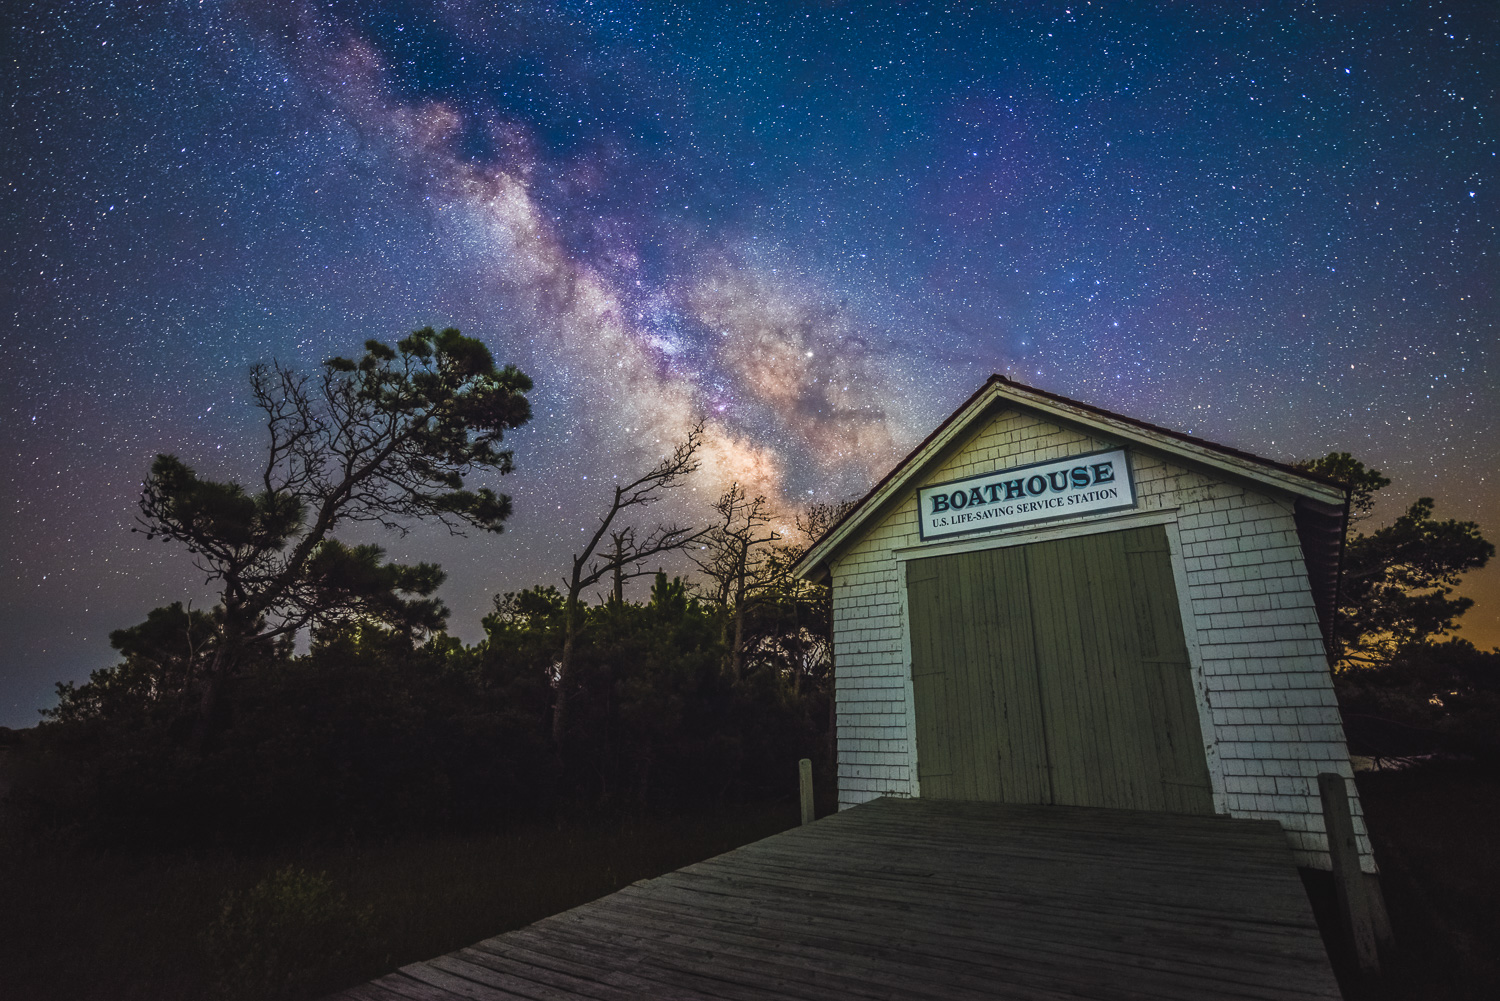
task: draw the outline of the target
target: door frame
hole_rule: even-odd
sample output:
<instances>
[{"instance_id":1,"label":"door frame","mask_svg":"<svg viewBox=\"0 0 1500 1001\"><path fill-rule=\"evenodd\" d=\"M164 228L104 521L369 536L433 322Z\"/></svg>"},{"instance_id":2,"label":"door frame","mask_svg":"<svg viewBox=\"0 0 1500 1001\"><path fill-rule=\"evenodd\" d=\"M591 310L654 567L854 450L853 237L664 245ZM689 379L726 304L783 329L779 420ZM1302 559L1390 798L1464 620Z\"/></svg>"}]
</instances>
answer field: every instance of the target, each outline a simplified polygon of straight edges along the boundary
<instances>
[{"instance_id":1,"label":"door frame","mask_svg":"<svg viewBox=\"0 0 1500 1001\"><path fill-rule=\"evenodd\" d=\"M893 549L898 586L907 742L909 795L920 798L909 605L905 566L908 561L1045 542L1058 539L1158 525L1164 526L1170 553L1170 561L1190 667L1190 673L1212 793L1213 810L1216 815L1228 815L1225 782L1216 733L1208 703L1197 617L1193 614L1178 522L1178 507L1167 507L1145 512L1133 512L1059 525L1054 523L1041 528L1025 527L981 537L967 536L954 540Z\"/></svg>"}]
</instances>

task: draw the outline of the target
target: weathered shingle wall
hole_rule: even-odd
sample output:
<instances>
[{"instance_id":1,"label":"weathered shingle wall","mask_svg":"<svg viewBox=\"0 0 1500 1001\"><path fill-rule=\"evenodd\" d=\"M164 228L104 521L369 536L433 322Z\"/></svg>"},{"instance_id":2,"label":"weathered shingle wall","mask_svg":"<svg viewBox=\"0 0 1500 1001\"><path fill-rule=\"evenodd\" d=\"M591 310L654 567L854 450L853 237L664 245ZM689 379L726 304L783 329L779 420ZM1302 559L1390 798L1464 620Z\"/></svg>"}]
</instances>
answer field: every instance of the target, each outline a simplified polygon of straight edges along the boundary
<instances>
[{"instance_id":1,"label":"weathered shingle wall","mask_svg":"<svg viewBox=\"0 0 1500 1001\"><path fill-rule=\"evenodd\" d=\"M1132 449L1138 512L1176 510L1176 543L1180 545L1209 717L1217 804L1232 816L1280 820L1300 864L1328 867L1316 774L1332 770L1353 779L1289 501L1176 465L1155 454ZM912 757L899 569L893 550L919 545L914 482L908 495L836 561L833 570L840 804L849 807L878 796L913 794ZM1117 446L1017 410L995 417L969 444L923 479L925 484ZM1357 796L1352 804L1367 868L1372 868Z\"/></svg>"}]
</instances>

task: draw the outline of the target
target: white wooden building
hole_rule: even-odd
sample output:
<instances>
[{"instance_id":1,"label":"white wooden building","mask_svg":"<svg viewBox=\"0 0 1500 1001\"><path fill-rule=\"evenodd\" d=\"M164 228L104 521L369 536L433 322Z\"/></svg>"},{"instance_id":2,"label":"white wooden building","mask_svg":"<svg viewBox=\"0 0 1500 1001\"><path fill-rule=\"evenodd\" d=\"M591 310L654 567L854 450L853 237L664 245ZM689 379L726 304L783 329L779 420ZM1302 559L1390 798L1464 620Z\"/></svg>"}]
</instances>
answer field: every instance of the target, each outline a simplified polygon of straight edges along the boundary
<instances>
[{"instance_id":1,"label":"white wooden building","mask_svg":"<svg viewBox=\"0 0 1500 1001\"><path fill-rule=\"evenodd\" d=\"M1332 770L1346 777L1365 870L1374 872L1331 681L1325 643L1336 604L1338 564L1347 506L1343 489L1284 465L1134 420L994 376L804 555L797 572L831 584L833 595L839 798L841 809L884 795L1106 806L1277 820L1283 825L1299 865L1329 868L1316 774Z\"/></svg>"}]
</instances>

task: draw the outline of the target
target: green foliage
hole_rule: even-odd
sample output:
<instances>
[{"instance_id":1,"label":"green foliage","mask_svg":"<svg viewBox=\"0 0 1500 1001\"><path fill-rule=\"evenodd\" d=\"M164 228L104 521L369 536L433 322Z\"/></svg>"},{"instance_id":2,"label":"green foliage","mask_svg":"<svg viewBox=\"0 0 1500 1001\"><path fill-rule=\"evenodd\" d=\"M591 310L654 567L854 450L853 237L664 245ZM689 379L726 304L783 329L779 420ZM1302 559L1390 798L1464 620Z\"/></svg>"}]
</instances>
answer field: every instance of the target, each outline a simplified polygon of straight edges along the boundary
<instances>
[{"instance_id":1,"label":"green foliage","mask_svg":"<svg viewBox=\"0 0 1500 1001\"><path fill-rule=\"evenodd\" d=\"M1297 468L1305 470L1342 486L1349 491L1351 520L1358 521L1368 516L1373 508L1375 493L1392 482L1379 471L1365 466L1362 462L1346 452L1333 452L1319 459L1296 463Z\"/></svg>"},{"instance_id":2,"label":"green foliage","mask_svg":"<svg viewBox=\"0 0 1500 1001\"><path fill-rule=\"evenodd\" d=\"M1412 643L1402 648L1387 665L1343 672L1338 678L1338 693L1352 752L1376 756L1407 756L1443 751L1500 759L1500 651L1483 651L1459 637L1439 642Z\"/></svg>"},{"instance_id":3,"label":"green foliage","mask_svg":"<svg viewBox=\"0 0 1500 1001\"><path fill-rule=\"evenodd\" d=\"M798 757L824 757L830 699L826 669L791 671L758 640L742 679L726 672L720 610L705 607L678 581L662 578L647 605L609 602L581 609L572 729L561 755L551 738L550 718L564 623L556 593L544 588L516 594L506 605L516 611L486 617L487 639L470 648L441 633L418 645L411 636L353 620L317 628L308 654L269 656L224 686L212 741L189 741L172 700L113 696L114 681L130 676L123 667L72 705L106 705L102 711L57 713L28 740L7 806L36 830L96 844L166 848L222 843L259 847L321 835L486 828L578 810L674 811L791 795Z\"/></svg>"},{"instance_id":4,"label":"green foliage","mask_svg":"<svg viewBox=\"0 0 1500 1001\"><path fill-rule=\"evenodd\" d=\"M1474 522L1435 518L1432 498L1418 498L1390 525L1366 534L1352 527L1370 514L1376 493L1392 481L1347 453L1332 453L1322 459L1299 465L1349 488L1351 521L1345 540L1336 635L1341 649L1334 676L1351 749L1360 754L1404 756L1448 749L1491 754L1500 752L1500 651L1482 652L1465 640L1448 635L1474 601L1452 594L1465 573L1483 567L1496 551Z\"/></svg>"},{"instance_id":5,"label":"green foliage","mask_svg":"<svg viewBox=\"0 0 1500 1001\"><path fill-rule=\"evenodd\" d=\"M510 499L487 488L467 489L463 479L478 469L509 473L513 455L501 448L504 432L529 420L530 379L513 367L497 368L485 345L450 328L438 333L426 327L391 347L371 339L360 359L331 358L316 379L277 364L253 368L250 387L269 429L267 456L256 487L205 479L176 456L158 455L143 486L140 521L147 537L183 544L221 595L212 613L183 613L179 605L157 610L142 625L120 632L127 661L79 687L60 686L57 719L96 714L123 699L174 701L195 695L195 740L205 738L223 680L284 652L302 630L361 622L409 636L431 635L443 629L448 610L433 596L444 578L437 565L392 565L377 545L346 545L332 536L343 525L370 521L401 532L411 519L434 518L455 531L467 527L498 533L511 510Z\"/></svg>"},{"instance_id":6,"label":"green foliage","mask_svg":"<svg viewBox=\"0 0 1500 1001\"><path fill-rule=\"evenodd\" d=\"M184 738L182 718L168 702L117 698L107 711L60 713L37 731L9 802L45 831L72 831L90 843L167 847L222 842L259 846L294 841L311 835L481 828L581 809L668 811L787 796L795 787L796 759L823 756L830 705L827 665L796 652L803 639L776 641L772 618L758 619L742 677L726 670L722 609L704 605L678 580L659 575L648 604L610 601L580 608L572 728L560 754L551 737L550 717L564 633L564 602L557 589L542 587L505 595L485 622L487 639L471 648L441 633L419 644L412 635L353 618L319 625L306 655L277 651L224 687L214 739L202 745ZM90 698L101 703L120 670Z\"/></svg>"},{"instance_id":7,"label":"green foliage","mask_svg":"<svg viewBox=\"0 0 1500 1001\"><path fill-rule=\"evenodd\" d=\"M181 602L152 610L143 624L111 632L110 637L111 646L126 656L128 660L146 663L169 676L181 672L201 654L203 647L212 642L215 631L213 619L207 613L185 609Z\"/></svg>"},{"instance_id":8,"label":"green foliage","mask_svg":"<svg viewBox=\"0 0 1500 1001\"><path fill-rule=\"evenodd\" d=\"M157 522L148 528L148 539L164 534L184 542L192 553L203 553L227 560L252 558L259 550L280 551L303 526L305 507L295 495L267 491L252 495L238 484L201 480L194 471L174 455L157 455L145 486L148 515Z\"/></svg>"},{"instance_id":9,"label":"green foliage","mask_svg":"<svg viewBox=\"0 0 1500 1001\"><path fill-rule=\"evenodd\" d=\"M311 873L289 864L244 892L230 892L223 902L218 919L204 932L205 943L217 976L216 995L226 1001L265 1001L308 994L309 989L336 987L339 975L351 959L363 953L372 927L370 908L354 908L324 873Z\"/></svg>"},{"instance_id":10,"label":"green foliage","mask_svg":"<svg viewBox=\"0 0 1500 1001\"><path fill-rule=\"evenodd\" d=\"M1496 548L1483 537L1476 522L1434 519L1434 500L1420 497L1392 524L1368 535L1354 531L1352 524L1370 513L1376 492L1392 481L1347 453L1331 453L1324 458L1299 465L1345 486L1350 491L1351 525L1345 544L1336 634L1341 646L1340 671L1388 667L1406 650L1422 647L1447 634L1473 603L1471 599L1451 596L1464 574L1483 567L1494 554Z\"/></svg>"},{"instance_id":11,"label":"green foliage","mask_svg":"<svg viewBox=\"0 0 1500 1001\"><path fill-rule=\"evenodd\" d=\"M179 602L152 610L143 624L110 633L111 645L126 657L121 664L91 672L89 681L80 686L70 681L57 684L58 706L41 711L45 719L72 722L95 718L130 718L147 712L150 708L186 691L209 654L218 629L211 615L186 608Z\"/></svg>"},{"instance_id":12,"label":"green foliage","mask_svg":"<svg viewBox=\"0 0 1500 1001\"><path fill-rule=\"evenodd\" d=\"M827 685L804 683L800 676L767 659L751 657L740 677L728 668L724 609L703 604L680 581L658 573L648 605L609 602L587 608L575 650L573 710L563 748L564 767L575 794L592 801L659 809L684 809L703 804L786 794L799 757L818 756L829 696Z\"/></svg>"},{"instance_id":13,"label":"green foliage","mask_svg":"<svg viewBox=\"0 0 1500 1001\"><path fill-rule=\"evenodd\" d=\"M544 626L551 620L562 615L567 600L556 587L551 585L540 585L520 592L508 592L494 599L495 611L483 620L487 632L508 627L524 629L536 626Z\"/></svg>"},{"instance_id":14,"label":"green foliage","mask_svg":"<svg viewBox=\"0 0 1500 1001\"><path fill-rule=\"evenodd\" d=\"M304 573L304 587L318 594L317 603L325 609L318 622L325 626L335 622L354 622L387 627L405 635L435 633L445 626L448 611L441 602L431 597L446 576L436 564L423 563L411 566L384 563L384 550L374 545L347 546L335 540L325 540L311 552Z\"/></svg>"},{"instance_id":15,"label":"green foliage","mask_svg":"<svg viewBox=\"0 0 1500 1001\"><path fill-rule=\"evenodd\" d=\"M225 841L253 846L297 840L315 833L402 831L484 826L544 814L556 798L556 769L544 735L546 677L522 677L519 684L495 684L480 668L480 654L441 634L417 646L410 636L358 622L317 629L309 654L267 659L224 686L213 740L200 744L185 738L191 722L162 703L119 704L112 713L59 717L38 729L8 802L40 829L75 833L90 843L169 847Z\"/></svg>"},{"instance_id":16,"label":"green foliage","mask_svg":"<svg viewBox=\"0 0 1500 1001\"><path fill-rule=\"evenodd\" d=\"M1464 573L1483 567L1496 552L1474 522L1434 519L1432 498L1419 498L1391 525L1367 535L1358 534L1347 542L1344 562L1343 595L1344 613L1339 624L1346 660L1354 664L1390 664L1403 650L1425 644L1448 633L1473 603L1471 598L1451 596Z\"/></svg>"},{"instance_id":17,"label":"green foliage","mask_svg":"<svg viewBox=\"0 0 1500 1001\"><path fill-rule=\"evenodd\" d=\"M222 843L265 846L316 836L486 827L580 810L671 811L791 795L798 757L825 758L831 713L827 592L789 578L790 549L754 555L770 572L764 586L734 591L739 600L704 604L681 581L658 574L648 604L633 604L616 594L596 607L581 598L582 582L636 577L642 555L670 551L702 533L665 525L636 540L633 527L616 530L611 552L575 566L568 593L545 585L504 594L483 621L486 637L472 648L441 632L447 612L432 596L443 577L436 565L389 565L376 545L351 546L318 532L356 514L316 500L317 461L297 436L310 433L294 377L279 370L290 405L267 405L273 427L271 487L259 493L202 480L176 460L161 459L147 512L189 544L223 584L223 603L206 613L169 605L114 637L125 661L78 686L60 686L61 701L31 743L11 801L39 832L70 832L90 844L168 847ZM415 336L392 349L371 342L363 359L331 361L325 386L362 384L388 415L407 406L407 388L421 382L432 399L436 375L391 376L396 365L483 369L489 358L450 338ZM647 503L695 466L693 437L616 497L594 540L602 539L618 512ZM286 503L275 482L298 484L308 502ZM307 625L312 647L296 655L292 640ZM454 443L444 438L421 444L429 456ZM570 717L557 712L566 694L575 708ZM728 657L731 620L738 657Z\"/></svg>"}]
</instances>

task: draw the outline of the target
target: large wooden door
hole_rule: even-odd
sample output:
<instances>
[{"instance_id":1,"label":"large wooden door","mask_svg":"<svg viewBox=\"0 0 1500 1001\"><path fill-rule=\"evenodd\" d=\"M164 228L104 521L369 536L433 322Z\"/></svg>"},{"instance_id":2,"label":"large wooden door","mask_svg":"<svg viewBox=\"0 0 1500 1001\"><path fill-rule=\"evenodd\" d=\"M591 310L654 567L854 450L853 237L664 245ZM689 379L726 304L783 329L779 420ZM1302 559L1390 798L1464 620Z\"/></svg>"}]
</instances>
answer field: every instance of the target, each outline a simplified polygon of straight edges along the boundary
<instances>
[{"instance_id":1,"label":"large wooden door","mask_svg":"<svg viewBox=\"0 0 1500 1001\"><path fill-rule=\"evenodd\" d=\"M907 562L907 577L921 794L941 798L1096 806L1187 813L1212 813L1211 791L1164 528L1155 526Z\"/></svg>"},{"instance_id":2,"label":"large wooden door","mask_svg":"<svg viewBox=\"0 0 1500 1001\"><path fill-rule=\"evenodd\" d=\"M919 729L919 777L924 795L940 798L1027 803L1048 802L1047 765L1032 633L1031 610L1025 594L1025 557L1019 549L996 549L945 559L913 561L908 564L909 606L912 618L931 625L912 632L915 710ZM924 730L923 721L943 721Z\"/></svg>"}]
</instances>

